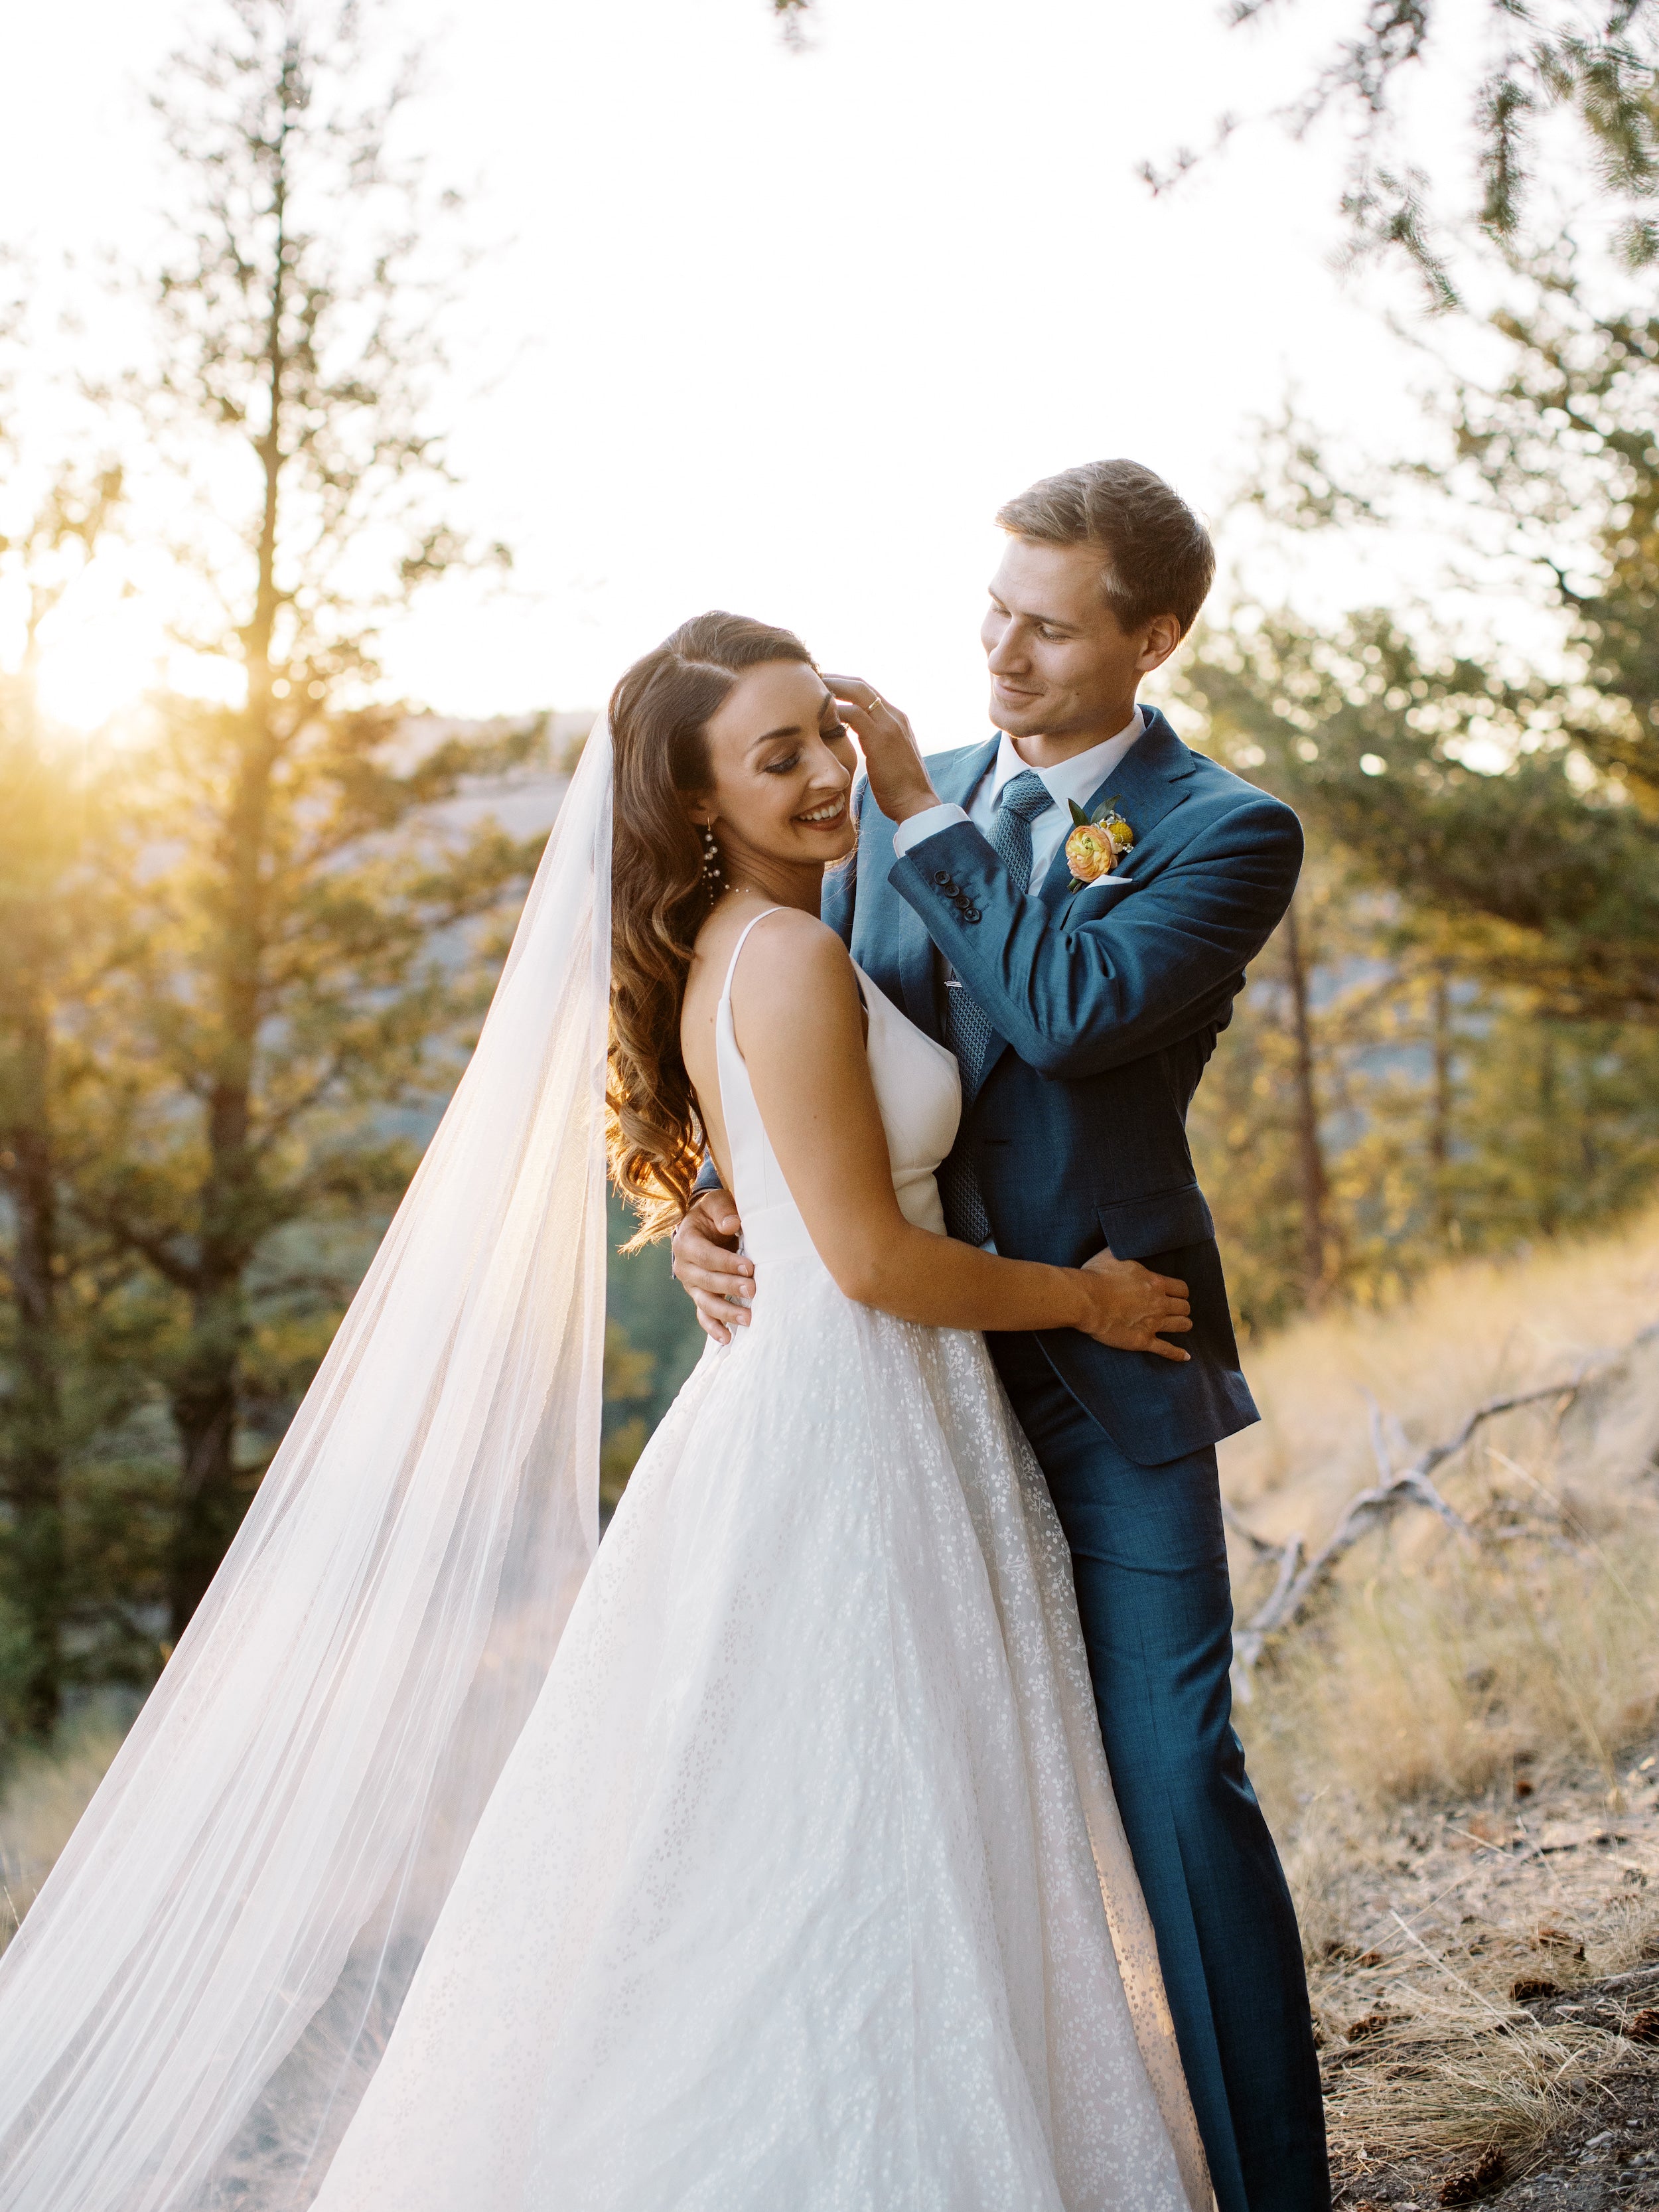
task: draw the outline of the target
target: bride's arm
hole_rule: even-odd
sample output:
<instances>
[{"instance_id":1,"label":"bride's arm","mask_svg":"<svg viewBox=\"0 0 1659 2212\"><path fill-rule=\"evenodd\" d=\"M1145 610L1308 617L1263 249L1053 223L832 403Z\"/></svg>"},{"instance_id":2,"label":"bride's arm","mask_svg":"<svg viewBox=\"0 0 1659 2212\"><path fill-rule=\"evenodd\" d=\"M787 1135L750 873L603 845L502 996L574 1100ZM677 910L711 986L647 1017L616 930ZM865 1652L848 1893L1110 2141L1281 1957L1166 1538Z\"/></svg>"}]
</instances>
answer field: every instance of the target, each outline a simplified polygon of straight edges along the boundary
<instances>
[{"instance_id":1,"label":"bride's arm","mask_svg":"<svg viewBox=\"0 0 1659 2212\"><path fill-rule=\"evenodd\" d=\"M819 1255L846 1296L929 1326L1029 1331L1073 1326L1105 1343L1184 1362L1190 1356L1163 1337L1191 1328L1184 1285L1105 1254L1080 1270L1002 1258L916 1228L902 1213L894 1192L889 1152L866 1060L858 981L845 947L835 932L808 915L787 910L769 918L746 944L732 988L733 1024L767 1134Z\"/></svg>"}]
</instances>

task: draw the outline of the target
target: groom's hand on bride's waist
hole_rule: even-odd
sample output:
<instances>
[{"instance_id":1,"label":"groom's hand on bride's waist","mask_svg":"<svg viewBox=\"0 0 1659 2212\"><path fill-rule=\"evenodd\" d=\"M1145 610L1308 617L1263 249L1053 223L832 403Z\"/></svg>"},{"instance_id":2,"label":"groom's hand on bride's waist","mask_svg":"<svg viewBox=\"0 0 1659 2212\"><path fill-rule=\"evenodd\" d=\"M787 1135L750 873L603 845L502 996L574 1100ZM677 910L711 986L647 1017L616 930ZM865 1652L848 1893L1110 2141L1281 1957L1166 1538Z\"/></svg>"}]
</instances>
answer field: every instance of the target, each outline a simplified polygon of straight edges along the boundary
<instances>
[{"instance_id":1,"label":"groom's hand on bride's waist","mask_svg":"<svg viewBox=\"0 0 1659 2212\"><path fill-rule=\"evenodd\" d=\"M717 1344L729 1344L733 1327L749 1325L753 1290L753 1265L736 1249L742 1226L734 1200L723 1188L699 1193L672 1239L673 1274L693 1299L700 1325Z\"/></svg>"}]
</instances>

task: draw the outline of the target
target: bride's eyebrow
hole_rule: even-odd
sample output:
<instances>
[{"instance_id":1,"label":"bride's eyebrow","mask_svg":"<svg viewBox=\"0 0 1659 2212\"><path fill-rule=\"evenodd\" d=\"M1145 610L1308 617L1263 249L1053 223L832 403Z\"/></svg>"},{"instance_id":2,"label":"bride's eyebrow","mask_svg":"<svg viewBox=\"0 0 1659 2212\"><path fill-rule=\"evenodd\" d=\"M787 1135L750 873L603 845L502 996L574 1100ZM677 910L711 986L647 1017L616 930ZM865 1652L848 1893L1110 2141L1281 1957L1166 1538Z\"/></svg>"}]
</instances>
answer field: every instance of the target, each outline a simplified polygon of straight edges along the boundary
<instances>
[{"instance_id":1,"label":"bride's eyebrow","mask_svg":"<svg viewBox=\"0 0 1659 2212\"><path fill-rule=\"evenodd\" d=\"M752 750L780 738L799 738L803 732L799 724L775 727L752 740L749 750Z\"/></svg>"}]
</instances>

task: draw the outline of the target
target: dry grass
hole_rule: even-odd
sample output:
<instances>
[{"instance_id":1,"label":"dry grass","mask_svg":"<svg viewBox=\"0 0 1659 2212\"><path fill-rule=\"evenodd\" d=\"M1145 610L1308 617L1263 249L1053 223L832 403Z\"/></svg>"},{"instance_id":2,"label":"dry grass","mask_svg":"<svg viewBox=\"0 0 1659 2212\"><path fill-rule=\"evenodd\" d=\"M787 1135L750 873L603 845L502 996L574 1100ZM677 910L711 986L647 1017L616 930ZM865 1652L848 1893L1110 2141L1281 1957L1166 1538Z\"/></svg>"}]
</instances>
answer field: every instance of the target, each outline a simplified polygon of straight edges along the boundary
<instances>
[{"instance_id":1,"label":"dry grass","mask_svg":"<svg viewBox=\"0 0 1659 2212\"><path fill-rule=\"evenodd\" d=\"M1297 1899L1323 2050L1334 2154L1351 2179L1391 2160L1443 2160L1499 2146L1516 2166L1599 2083L1632 2062L1625 2014L1659 2000L1659 1982L1572 2010L1573 1989L1659 1959L1659 1338L1650 1340L1581 1394L1498 1421L1438 1478L1469 1535L1413 1507L1359 1543L1310 1617L1271 1647L1239 1720ZM1264 1537L1323 1539L1353 1495L1378 1480L1378 1449L1395 1468L1457 1426L1480 1401L1603 1362L1659 1319L1659 1216L1648 1216L1620 1237L1509 1263L1449 1268L1409 1305L1384 1315L1332 1315L1300 1322L1249 1360L1264 1425L1224 1447L1224 1482L1234 1507ZM1243 1550L1234 1561L1243 1616L1266 1594L1267 1572ZM1510 1994L1527 1978L1555 1983L1559 1999L1523 2008Z\"/></svg>"},{"instance_id":2,"label":"dry grass","mask_svg":"<svg viewBox=\"0 0 1659 2212\"><path fill-rule=\"evenodd\" d=\"M1630 1510L1617 1532L1618 1554L1532 1534L1481 1551L1438 1528L1402 1532L1391 1549L1380 1541L1355 1562L1322 1620L1288 1638L1243 1724L1260 1783L1283 1811L1334 1785L1373 1808L1425 1797L1467 1796L1520 1780L1535 1789L1557 1770L1590 1761L1613 1789L1620 1755L1648 1735L1659 1705L1659 1517L1648 1501Z\"/></svg>"},{"instance_id":3,"label":"dry grass","mask_svg":"<svg viewBox=\"0 0 1659 2212\"><path fill-rule=\"evenodd\" d=\"M1286 1850L1287 1868L1304 1911L1310 1984L1324 2057L1328 2118L1336 2163L1351 2173L1382 2161L1443 2159L1498 2146L1518 2163L1598 2084L1631 2064L1633 2048L1622 2032L1659 1990L1654 1981L1607 1991L1601 1984L1659 1957L1659 1795L1644 1777L1631 1776L1624 1813L1610 1815L1600 1787L1588 1780L1550 1791L1544 1821L1464 1807L1434 1814L1417 1808L1380 1824L1322 1800ZM1511 1994L1524 1979L1553 1983L1557 1999L1524 2008Z\"/></svg>"},{"instance_id":4,"label":"dry grass","mask_svg":"<svg viewBox=\"0 0 1659 2212\"><path fill-rule=\"evenodd\" d=\"M1457 1264L1427 1279L1409 1303L1382 1315L1346 1310L1304 1320L1248 1352L1247 1366L1263 1420L1222 1448L1227 1493L1269 1537L1329 1528L1347 1498L1376 1478L1367 1427L1371 1403L1399 1419L1414 1444L1448 1435L1472 1406L1512 1386L1550 1380L1626 1343L1659 1315L1659 1210L1603 1240L1537 1249L1522 1258Z\"/></svg>"},{"instance_id":5,"label":"dry grass","mask_svg":"<svg viewBox=\"0 0 1659 2212\"><path fill-rule=\"evenodd\" d=\"M1372 1805L1488 1789L1522 1768L1590 1760L1613 1787L1620 1758L1659 1715L1659 1339L1568 1405L1559 1401L1505 1417L1440 1474L1441 1488L1474 1531L1461 1537L1425 1511L1410 1510L1355 1549L1316 1617L1279 1642L1243 1723L1255 1768L1281 1819L1317 1792L1337 1787ZM1334 1316L1299 1324L1250 1364L1265 1424L1225 1447L1223 1480L1231 1501L1264 1536L1322 1538L1352 1494L1377 1480L1376 1440L1396 1465L1456 1426L1475 1403L1505 1390L1570 1377L1659 1319L1659 1218L1621 1239L1502 1268L1478 1264L1437 1278L1420 1302L1387 1316ZM1264 1592L1260 1569L1245 1555L1234 1561L1243 1616Z\"/></svg>"},{"instance_id":6,"label":"dry grass","mask_svg":"<svg viewBox=\"0 0 1659 2212\"><path fill-rule=\"evenodd\" d=\"M1449 2003L1425 2007L1408 2027L1389 2032L1367 2048L1367 2061L1346 2081L1328 2075L1327 2120L1333 2164L1362 2168L1376 2160L1438 2161L1497 2148L1511 2161L1523 2160L1620 2062L1617 2039L1587 2029L1544 2027L1534 2022L1506 2030L1474 2011Z\"/></svg>"},{"instance_id":7,"label":"dry grass","mask_svg":"<svg viewBox=\"0 0 1659 2212\"><path fill-rule=\"evenodd\" d=\"M66 1728L53 1755L23 1753L13 1767L0 1800L0 1949L3 1948L20 1923L118 1748L123 1731L114 1723L100 1717Z\"/></svg>"}]
</instances>

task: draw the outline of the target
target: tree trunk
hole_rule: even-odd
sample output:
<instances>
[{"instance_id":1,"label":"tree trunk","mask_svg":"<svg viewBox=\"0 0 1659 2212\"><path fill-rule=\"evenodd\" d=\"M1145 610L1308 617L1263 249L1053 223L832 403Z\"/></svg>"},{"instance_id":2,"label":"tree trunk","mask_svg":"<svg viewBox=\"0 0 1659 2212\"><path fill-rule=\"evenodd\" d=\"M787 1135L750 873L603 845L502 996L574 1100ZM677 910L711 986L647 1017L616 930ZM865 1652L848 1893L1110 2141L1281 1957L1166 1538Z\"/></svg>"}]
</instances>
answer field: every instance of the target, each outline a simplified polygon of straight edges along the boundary
<instances>
[{"instance_id":1,"label":"tree trunk","mask_svg":"<svg viewBox=\"0 0 1659 2212\"><path fill-rule=\"evenodd\" d=\"M6 1487L13 1515L9 1582L26 1640L21 1699L24 1728L39 1739L51 1735L61 1712L64 1617L66 1596L61 1342L57 1308L58 1224L48 1103L51 1032L46 1010L36 994L27 991L7 1009L4 1097L0 1108L0 1174L16 1221L12 1287L16 1318L17 1388L12 1401Z\"/></svg>"},{"instance_id":2,"label":"tree trunk","mask_svg":"<svg viewBox=\"0 0 1659 2212\"><path fill-rule=\"evenodd\" d=\"M1454 1243L1457 1231L1449 1180L1452 1115L1455 1103L1455 1066L1449 977L1443 966L1435 969L1432 993L1432 1096L1429 1146L1432 1185L1432 1212L1436 1238L1443 1247Z\"/></svg>"},{"instance_id":3,"label":"tree trunk","mask_svg":"<svg viewBox=\"0 0 1659 2212\"><path fill-rule=\"evenodd\" d=\"M1301 1273L1304 1299L1311 1310L1322 1305L1334 1285L1336 1256L1329 1213L1329 1186L1321 1139L1307 975L1301 942L1296 902L1293 899L1283 923L1285 968L1291 1010L1297 1178L1301 1218Z\"/></svg>"},{"instance_id":4,"label":"tree trunk","mask_svg":"<svg viewBox=\"0 0 1659 2212\"><path fill-rule=\"evenodd\" d=\"M172 1388L172 1410L181 1447L180 1483L168 1576L172 1637L176 1642L209 1584L246 1509L236 1467L240 1354L246 1330L245 1275L258 1241L257 1165L250 1146L252 1082L259 1008L259 969L262 949L260 878L270 759L265 747L249 747L233 818L219 989L222 1037L208 1116L208 1170L199 1194L198 1255L189 1341Z\"/></svg>"},{"instance_id":5,"label":"tree trunk","mask_svg":"<svg viewBox=\"0 0 1659 2212\"><path fill-rule=\"evenodd\" d=\"M207 1115L208 1169L199 1194L199 1241L190 1339L172 1390L172 1409L181 1446L180 1486L169 1571L169 1607L174 1642L200 1601L246 1507L237 1470L240 1364L246 1328L245 1277L261 1237L259 1169L250 1142L264 943L264 875L274 747L269 724L267 675L247 714L239 777L227 825L222 950L217 982L220 1042Z\"/></svg>"},{"instance_id":6,"label":"tree trunk","mask_svg":"<svg viewBox=\"0 0 1659 2212\"><path fill-rule=\"evenodd\" d=\"M1553 1237L1559 1229L1561 1194L1558 1149L1558 1042L1553 1027L1546 1022L1541 1030L1538 1089L1540 1139L1537 1166L1538 1211L1539 1227L1547 1237Z\"/></svg>"},{"instance_id":7,"label":"tree trunk","mask_svg":"<svg viewBox=\"0 0 1659 2212\"><path fill-rule=\"evenodd\" d=\"M172 1640L176 1644L212 1578L246 1509L236 1482L238 1370L244 1319L239 1284L233 1282L193 1301L191 1338L185 1359L173 1380L170 1404L182 1451L178 1503L167 1563L167 1589Z\"/></svg>"},{"instance_id":8,"label":"tree trunk","mask_svg":"<svg viewBox=\"0 0 1659 2212\"><path fill-rule=\"evenodd\" d=\"M255 600L242 636L248 693L240 737L240 762L224 829L221 954L216 981L220 1036L208 1108L208 1171L199 1194L199 1243L190 1340L173 1388L172 1409L183 1456L169 1567L169 1608L175 1643L210 1583L246 1506L237 1470L240 1364L246 1324L245 1278L261 1237L259 1173L251 1139L265 941L265 876L272 778L279 750L272 659L280 597L276 573L284 452L283 435L287 361L283 329L287 276L285 130L279 141L272 191L276 234L266 329L267 421L254 446L263 479Z\"/></svg>"}]
</instances>

